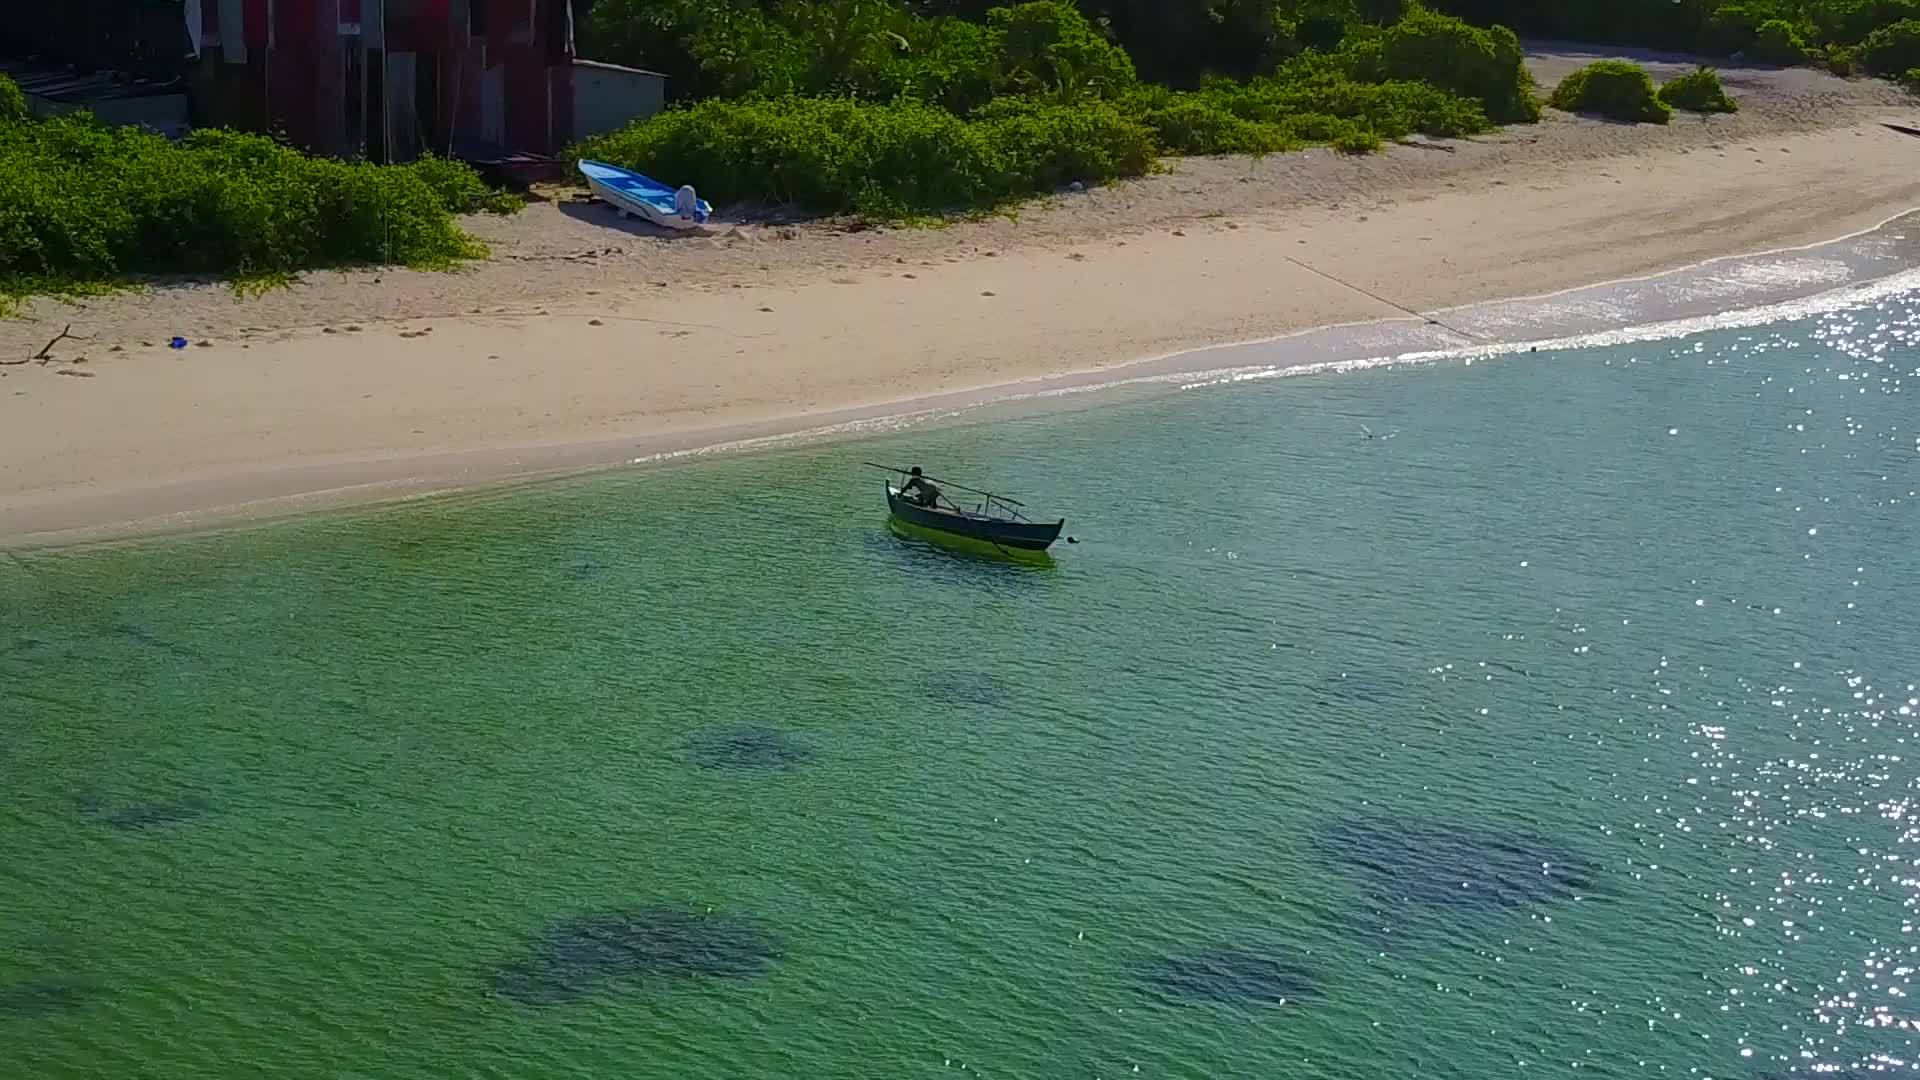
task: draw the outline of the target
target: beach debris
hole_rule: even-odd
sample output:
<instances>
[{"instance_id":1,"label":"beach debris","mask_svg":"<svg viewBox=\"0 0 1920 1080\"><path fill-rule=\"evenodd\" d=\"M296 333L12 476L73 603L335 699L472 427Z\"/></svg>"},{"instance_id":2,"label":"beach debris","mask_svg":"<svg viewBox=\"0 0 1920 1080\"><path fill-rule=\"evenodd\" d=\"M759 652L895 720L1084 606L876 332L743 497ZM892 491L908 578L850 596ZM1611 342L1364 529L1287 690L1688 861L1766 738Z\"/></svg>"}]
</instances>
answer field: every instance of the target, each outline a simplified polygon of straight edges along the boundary
<instances>
[{"instance_id":1,"label":"beach debris","mask_svg":"<svg viewBox=\"0 0 1920 1080\"><path fill-rule=\"evenodd\" d=\"M348 332L358 333L362 331L362 327L357 324L350 324L344 328Z\"/></svg>"},{"instance_id":2,"label":"beach debris","mask_svg":"<svg viewBox=\"0 0 1920 1080\"><path fill-rule=\"evenodd\" d=\"M108 351L116 353L124 351L124 346L115 343Z\"/></svg>"},{"instance_id":3,"label":"beach debris","mask_svg":"<svg viewBox=\"0 0 1920 1080\"><path fill-rule=\"evenodd\" d=\"M775 310L769 306L762 305L758 310L764 313L771 313Z\"/></svg>"},{"instance_id":4,"label":"beach debris","mask_svg":"<svg viewBox=\"0 0 1920 1080\"><path fill-rule=\"evenodd\" d=\"M1068 189L1075 193L1082 193L1087 189L1083 181L1075 180L1068 185Z\"/></svg>"},{"instance_id":5,"label":"beach debris","mask_svg":"<svg viewBox=\"0 0 1920 1080\"><path fill-rule=\"evenodd\" d=\"M72 324L68 322L61 332L51 339L36 353L24 360L0 361L0 363L12 366L25 363L29 360L45 363L51 359L51 348L62 340L70 339L82 341L92 341L92 337L84 337L72 333Z\"/></svg>"},{"instance_id":6,"label":"beach debris","mask_svg":"<svg viewBox=\"0 0 1920 1080\"><path fill-rule=\"evenodd\" d=\"M1322 856L1350 870L1373 901L1382 908L1496 911L1542 903L1588 898L1596 894L1600 864L1574 850L1510 824L1369 817L1340 820L1315 831L1309 842Z\"/></svg>"},{"instance_id":7,"label":"beach debris","mask_svg":"<svg viewBox=\"0 0 1920 1080\"><path fill-rule=\"evenodd\" d=\"M1284 1005L1313 995L1316 985L1311 970L1285 950L1275 947L1219 948L1164 957L1145 973L1145 983L1155 994L1181 1002L1257 1005Z\"/></svg>"},{"instance_id":8,"label":"beach debris","mask_svg":"<svg viewBox=\"0 0 1920 1080\"><path fill-rule=\"evenodd\" d=\"M0 1017L41 1018L78 1008L98 994L97 988L77 980L65 978L36 978L0 985Z\"/></svg>"},{"instance_id":9,"label":"beach debris","mask_svg":"<svg viewBox=\"0 0 1920 1080\"><path fill-rule=\"evenodd\" d=\"M663 906L634 910L617 910L566 918L553 923L524 958L496 970L490 981L495 994L526 1005L564 1004L607 991L626 981L701 979L747 979L767 973L784 954L779 939L757 920L738 915L699 913L680 908Z\"/></svg>"},{"instance_id":10,"label":"beach debris","mask_svg":"<svg viewBox=\"0 0 1920 1080\"><path fill-rule=\"evenodd\" d=\"M1171 231L1173 236L1184 237L1188 234L1182 229L1177 228Z\"/></svg>"},{"instance_id":11,"label":"beach debris","mask_svg":"<svg viewBox=\"0 0 1920 1080\"><path fill-rule=\"evenodd\" d=\"M911 272L901 273L901 277L907 279L917 279L917 275Z\"/></svg>"},{"instance_id":12,"label":"beach debris","mask_svg":"<svg viewBox=\"0 0 1920 1080\"><path fill-rule=\"evenodd\" d=\"M596 318L588 320L588 325L593 326L601 326L605 324L601 319Z\"/></svg>"},{"instance_id":13,"label":"beach debris","mask_svg":"<svg viewBox=\"0 0 1920 1080\"><path fill-rule=\"evenodd\" d=\"M56 370L55 374L65 376L85 378L95 378L96 372L77 370L72 368L64 368ZM79 359L75 363L83 362L84 358Z\"/></svg>"},{"instance_id":14,"label":"beach debris","mask_svg":"<svg viewBox=\"0 0 1920 1080\"><path fill-rule=\"evenodd\" d=\"M1367 425L1363 423L1359 425L1363 434L1363 438L1370 440L1388 440L1394 438L1400 433L1398 428L1384 435L1378 435Z\"/></svg>"},{"instance_id":15,"label":"beach debris","mask_svg":"<svg viewBox=\"0 0 1920 1080\"><path fill-rule=\"evenodd\" d=\"M772 771L785 770L812 760L816 753L810 745L778 729L762 725L741 724L733 726L711 729L697 733L686 742L683 749L689 761L698 767L717 770Z\"/></svg>"},{"instance_id":16,"label":"beach debris","mask_svg":"<svg viewBox=\"0 0 1920 1080\"><path fill-rule=\"evenodd\" d=\"M984 297L992 297L997 294L991 290L983 290L980 294Z\"/></svg>"},{"instance_id":17,"label":"beach debris","mask_svg":"<svg viewBox=\"0 0 1920 1080\"><path fill-rule=\"evenodd\" d=\"M321 333L329 335L339 333L335 328L328 326L330 327L323 327Z\"/></svg>"},{"instance_id":18,"label":"beach debris","mask_svg":"<svg viewBox=\"0 0 1920 1080\"><path fill-rule=\"evenodd\" d=\"M206 348L212 346L212 341L205 339L195 342L195 346L201 348Z\"/></svg>"}]
</instances>

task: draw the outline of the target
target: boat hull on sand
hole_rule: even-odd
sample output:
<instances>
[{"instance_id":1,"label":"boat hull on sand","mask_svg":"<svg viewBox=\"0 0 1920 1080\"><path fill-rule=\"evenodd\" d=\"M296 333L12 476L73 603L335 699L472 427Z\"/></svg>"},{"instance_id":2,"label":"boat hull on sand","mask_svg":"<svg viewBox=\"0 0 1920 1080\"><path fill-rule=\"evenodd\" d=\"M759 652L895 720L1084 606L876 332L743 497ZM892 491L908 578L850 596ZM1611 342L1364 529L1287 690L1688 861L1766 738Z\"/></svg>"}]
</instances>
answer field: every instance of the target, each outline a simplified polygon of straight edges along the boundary
<instances>
[{"instance_id":1,"label":"boat hull on sand","mask_svg":"<svg viewBox=\"0 0 1920 1080\"><path fill-rule=\"evenodd\" d=\"M696 199L692 214L683 214L676 206L677 190L643 175L601 162L581 160L578 167L594 195L615 208L624 216L635 216L661 227L678 230L695 228L708 223L713 208L705 201Z\"/></svg>"}]
</instances>

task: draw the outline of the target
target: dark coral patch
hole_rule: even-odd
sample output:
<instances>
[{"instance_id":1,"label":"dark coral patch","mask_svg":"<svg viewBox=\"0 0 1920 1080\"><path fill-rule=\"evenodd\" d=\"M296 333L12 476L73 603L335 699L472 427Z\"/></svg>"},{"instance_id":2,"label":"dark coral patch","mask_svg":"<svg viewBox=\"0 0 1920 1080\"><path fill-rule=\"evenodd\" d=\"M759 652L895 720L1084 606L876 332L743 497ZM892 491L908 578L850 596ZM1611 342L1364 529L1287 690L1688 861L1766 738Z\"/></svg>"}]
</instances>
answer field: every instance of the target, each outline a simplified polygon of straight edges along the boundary
<instances>
[{"instance_id":1,"label":"dark coral patch","mask_svg":"<svg viewBox=\"0 0 1920 1080\"><path fill-rule=\"evenodd\" d=\"M1185 1002L1274 1005L1301 1000L1314 992L1315 984L1311 971L1282 950L1222 948L1169 956L1159 961L1146 975L1147 986L1163 997Z\"/></svg>"},{"instance_id":2,"label":"dark coral patch","mask_svg":"<svg viewBox=\"0 0 1920 1080\"><path fill-rule=\"evenodd\" d=\"M1371 897L1382 905L1450 909L1501 909L1594 896L1599 866L1584 855L1523 830L1490 825L1349 818L1316 831L1311 842L1322 854L1352 871Z\"/></svg>"},{"instance_id":3,"label":"dark coral patch","mask_svg":"<svg viewBox=\"0 0 1920 1080\"><path fill-rule=\"evenodd\" d=\"M685 752L692 763L703 768L737 770L783 770L813 760L815 753L811 746L775 728L758 725L739 725L699 732L685 745Z\"/></svg>"},{"instance_id":4,"label":"dark coral patch","mask_svg":"<svg viewBox=\"0 0 1920 1080\"><path fill-rule=\"evenodd\" d=\"M940 672L932 675L921 688L928 700L939 703L984 706L995 706L1007 703L1013 695L1007 683L998 677L990 674L974 672Z\"/></svg>"},{"instance_id":5,"label":"dark coral patch","mask_svg":"<svg viewBox=\"0 0 1920 1080\"><path fill-rule=\"evenodd\" d=\"M699 978L742 979L765 974L784 953L776 936L757 921L740 916L693 913L679 908L660 907L640 910L599 913L565 919L552 924L528 956L497 971L491 981L495 992L513 1001L537 1005L565 1003L612 989L620 983L639 980Z\"/></svg>"},{"instance_id":6,"label":"dark coral patch","mask_svg":"<svg viewBox=\"0 0 1920 1080\"><path fill-rule=\"evenodd\" d=\"M198 796L187 796L171 800L129 803L113 805L96 796L81 796L74 801L83 814L107 826L124 831L139 831L197 820L212 811L212 804Z\"/></svg>"},{"instance_id":7,"label":"dark coral patch","mask_svg":"<svg viewBox=\"0 0 1920 1080\"><path fill-rule=\"evenodd\" d=\"M1383 705L1402 700L1408 695L1408 687L1403 680L1389 674L1354 670L1331 673L1319 683L1318 698L1321 705L1343 704L1354 705Z\"/></svg>"},{"instance_id":8,"label":"dark coral patch","mask_svg":"<svg viewBox=\"0 0 1920 1080\"><path fill-rule=\"evenodd\" d=\"M66 979L32 979L8 984L0 984L0 1017L41 1018L80 1007L95 995L95 988L83 983Z\"/></svg>"}]
</instances>

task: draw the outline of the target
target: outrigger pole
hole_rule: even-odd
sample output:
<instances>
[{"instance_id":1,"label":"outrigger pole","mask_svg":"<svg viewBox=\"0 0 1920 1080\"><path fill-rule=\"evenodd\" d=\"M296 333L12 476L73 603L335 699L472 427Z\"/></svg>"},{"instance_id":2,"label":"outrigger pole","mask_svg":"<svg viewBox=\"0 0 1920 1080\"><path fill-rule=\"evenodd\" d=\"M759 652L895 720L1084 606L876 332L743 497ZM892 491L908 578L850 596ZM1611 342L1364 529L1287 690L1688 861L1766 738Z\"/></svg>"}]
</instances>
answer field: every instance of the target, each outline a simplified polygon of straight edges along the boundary
<instances>
[{"instance_id":1,"label":"outrigger pole","mask_svg":"<svg viewBox=\"0 0 1920 1080\"><path fill-rule=\"evenodd\" d=\"M1017 501L988 491L973 488L954 482L923 474L923 478L931 482L974 494L978 494L1011 506L1019 507L1025 505ZM905 476L911 474L910 470L901 469L870 462L862 462L866 465L883 471Z\"/></svg>"}]
</instances>

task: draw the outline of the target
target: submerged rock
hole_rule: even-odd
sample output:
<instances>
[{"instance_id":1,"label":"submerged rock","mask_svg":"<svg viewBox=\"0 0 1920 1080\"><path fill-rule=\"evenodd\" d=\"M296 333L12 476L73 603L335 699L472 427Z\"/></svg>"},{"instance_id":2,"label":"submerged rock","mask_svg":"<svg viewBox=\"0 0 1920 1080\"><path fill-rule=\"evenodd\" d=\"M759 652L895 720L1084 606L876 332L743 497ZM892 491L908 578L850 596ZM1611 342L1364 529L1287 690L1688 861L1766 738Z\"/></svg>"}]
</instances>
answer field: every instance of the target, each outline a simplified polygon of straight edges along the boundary
<instances>
[{"instance_id":1,"label":"submerged rock","mask_svg":"<svg viewBox=\"0 0 1920 1080\"><path fill-rule=\"evenodd\" d=\"M686 745L685 750L690 762L703 768L741 770L782 770L813 760L815 753L811 746L777 729L759 725L739 725L703 731L693 736Z\"/></svg>"},{"instance_id":2,"label":"submerged rock","mask_svg":"<svg viewBox=\"0 0 1920 1080\"><path fill-rule=\"evenodd\" d=\"M764 974L783 956L776 936L754 919L730 915L699 914L676 908L662 907L638 910L605 912L569 918L554 923L536 944L530 956L498 970L491 981L496 994L526 1004L557 1004L575 1000L610 989L619 982L655 978L748 978Z\"/></svg>"},{"instance_id":3,"label":"submerged rock","mask_svg":"<svg viewBox=\"0 0 1920 1080\"><path fill-rule=\"evenodd\" d=\"M1269 948L1241 949L1223 948L1165 957L1146 973L1146 984L1159 995L1180 1001L1237 1004L1277 1005L1306 998L1314 992L1315 984L1311 971L1283 951Z\"/></svg>"},{"instance_id":4,"label":"submerged rock","mask_svg":"<svg viewBox=\"0 0 1920 1080\"><path fill-rule=\"evenodd\" d=\"M1316 850L1353 873L1371 896L1383 906L1409 905L1430 908L1505 909L1594 896L1599 865L1579 853L1523 830L1484 823L1452 823L1371 819L1345 819L1318 830L1311 839Z\"/></svg>"}]
</instances>

